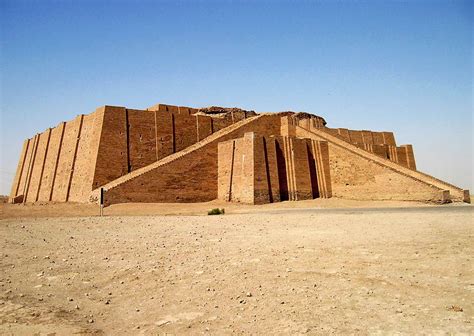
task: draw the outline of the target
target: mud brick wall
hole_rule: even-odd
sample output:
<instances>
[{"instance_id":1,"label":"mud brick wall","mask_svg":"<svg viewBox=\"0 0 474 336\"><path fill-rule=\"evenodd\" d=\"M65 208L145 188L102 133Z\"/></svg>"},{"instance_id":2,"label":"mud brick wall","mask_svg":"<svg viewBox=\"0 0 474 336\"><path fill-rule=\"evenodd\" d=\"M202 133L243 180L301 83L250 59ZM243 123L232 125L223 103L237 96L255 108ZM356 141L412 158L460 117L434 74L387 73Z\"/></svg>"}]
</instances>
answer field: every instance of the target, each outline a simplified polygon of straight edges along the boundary
<instances>
[{"instance_id":1,"label":"mud brick wall","mask_svg":"<svg viewBox=\"0 0 474 336\"><path fill-rule=\"evenodd\" d=\"M291 179L293 187L290 191L290 200L299 200L312 199L312 188L308 153L307 144L305 139L290 138L286 138L287 148L287 153L286 158L290 164L288 169L291 173Z\"/></svg>"},{"instance_id":2,"label":"mud brick wall","mask_svg":"<svg viewBox=\"0 0 474 336\"><path fill-rule=\"evenodd\" d=\"M404 200L441 201L449 189L449 196L455 200L469 200L469 192L417 171L412 145L396 146L393 132L375 132L364 130L332 129L324 127L322 119L299 119L286 115L260 115L247 120L245 113L236 113L220 118L194 114L197 110L187 107L160 104L147 110L135 110L122 107L105 106L88 115L83 115L38 134L24 142L9 198L16 202L54 201L63 202L87 202L98 187L106 185L108 202L188 202L207 201L220 197L243 202L260 203L334 196L357 199L378 200L389 199Z\"/></svg>"},{"instance_id":3,"label":"mud brick wall","mask_svg":"<svg viewBox=\"0 0 474 336\"><path fill-rule=\"evenodd\" d=\"M373 133L372 131L363 130L361 131L363 143L366 144L374 144L374 140Z\"/></svg>"},{"instance_id":4,"label":"mud brick wall","mask_svg":"<svg viewBox=\"0 0 474 336\"><path fill-rule=\"evenodd\" d=\"M431 200L436 201L440 195L440 190L423 183L419 182L351 153L344 150L339 147L329 145L329 151L333 196L344 198L366 200L421 200L426 201Z\"/></svg>"},{"instance_id":5,"label":"mud brick wall","mask_svg":"<svg viewBox=\"0 0 474 336\"><path fill-rule=\"evenodd\" d=\"M383 158L387 159L389 158L388 153L388 145L374 145L376 144L372 145L369 151Z\"/></svg>"},{"instance_id":6,"label":"mud brick wall","mask_svg":"<svg viewBox=\"0 0 474 336\"><path fill-rule=\"evenodd\" d=\"M295 128L297 124L296 120L290 117L284 116L286 117L281 117L281 122L280 120L281 127L279 134L282 136L295 136Z\"/></svg>"},{"instance_id":7,"label":"mud brick wall","mask_svg":"<svg viewBox=\"0 0 474 336\"><path fill-rule=\"evenodd\" d=\"M37 148L38 144L38 140L39 134L37 134L32 138L30 140L30 144L29 149L27 153L26 160L24 167L24 178L22 178L22 183L17 194L22 196L21 201L26 202L28 190L29 190L29 186L31 179L31 175L35 158Z\"/></svg>"},{"instance_id":8,"label":"mud brick wall","mask_svg":"<svg viewBox=\"0 0 474 336\"><path fill-rule=\"evenodd\" d=\"M416 170L416 165L412 145L405 145L397 147L395 146L387 145L386 148L387 158L391 161L399 164L403 166L411 169Z\"/></svg>"},{"instance_id":9,"label":"mud brick wall","mask_svg":"<svg viewBox=\"0 0 474 336\"><path fill-rule=\"evenodd\" d=\"M106 106L104 112L104 128L101 136L96 170L94 176L94 189L130 172L134 171L182 150L209 136L218 129L213 128L214 122L212 117L201 115L193 115L197 110L192 108L172 105L158 104L146 110L135 110L118 107ZM230 117L218 122L223 128L232 125L232 118Z\"/></svg>"},{"instance_id":10,"label":"mud brick wall","mask_svg":"<svg viewBox=\"0 0 474 336\"><path fill-rule=\"evenodd\" d=\"M384 144L393 145L391 146L396 146L396 143L393 132L382 132L382 133Z\"/></svg>"},{"instance_id":11,"label":"mud brick wall","mask_svg":"<svg viewBox=\"0 0 474 336\"><path fill-rule=\"evenodd\" d=\"M128 136L129 158L130 171L143 167L152 162L156 161L157 157L156 148L155 113L151 111L143 111L130 109L126 109L126 119L128 122Z\"/></svg>"},{"instance_id":12,"label":"mud brick wall","mask_svg":"<svg viewBox=\"0 0 474 336\"><path fill-rule=\"evenodd\" d=\"M20 154L20 158L17 167L14 179L12 185L10 193L10 194L14 199L18 194L19 189L21 182L20 184L20 180L24 179L24 167L25 163L27 160L27 154L29 147L30 143L30 139L28 139L23 142L23 146ZM24 200L20 199L22 200L18 200L16 201L21 202Z\"/></svg>"},{"instance_id":13,"label":"mud brick wall","mask_svg":"<svg viewBox=\"0 0 474 336\"><path fill-rule=\"evenodd\" d=\"M92 188L92 181L95 163L96 160L102 126L103 115L99 111L88 115L83 115L82 125L79 136L73 170L70 184L70 188L68 197L68 201L75 202L82 202L86 201Z\"/></svg>"},{"instance_id":14,"label":"mud brick wall","mask_svg":"<svg viewBox=\"0 0 474 336\"><path fill-rule=\"evenodd\" d=\"M186 113L187 114L173 114L174 120L175 147L175 152L178 152L193 144L197 142L197 118Z\"/></svg>"},{"instance_id":15,"label":"mud brick wall","mask_svg":"<svg viewBox=\"0 0 474 336\"><path fill-rule=\"evenodd\" d=\"M105 106L102 113L104 114L103 118L102 127L93 181L93 188L96 188L129 172L129 151L127 138L128 136L126 108L122 107Z\"/></svg>"},{"instance_id":16,"label":"mud brick wall","mask_svg":"<svg viewBox=\"0 0 474 336\"><path fill-rule=\"evenodd\" d=\"M53 129L48 129L25 142L22 158L20 162L16 178L12 188L11 201L35 202L54 201L64 202L68 201L77 202L84 202L92 189L92 168L97 151L91 150L91 142L98 143L98 137L93 133L99 133L101 128L101 122L96 125L96 112L86 116L80 115L71 121L61 123Z\"/></svg>"},{"instance_id":17,"label":"mud brick wall","mask_svg":"<svg viewBox=\"0 0 474 336\"><path fill-rule=\"evenodd\" d=\"M231 115L227 115L224 117L220 117L212 118L212 128L213 132L216 132L225 128L232 124L233 124L233 119Z\"/></svg>"},{"instance_id":18,"label":"mud brick wall","mask_svg":"<svg viewBox=\"0 0 474 336\"><path fill-rule=\"evenodd\" d=\"M329 151L329 144L325 141L318 141L310 139L307 139L307 143L310 149L309 153L310 165L311 172L315 168L311 167L314 165L316 169L316 176L312 177L313 198L319 197L324 198L328 198L332 197L331 176L330 170ZM318 180L317 181L317 185L314 184L314 179ZM310 161L314 160L314 164ZM312 176L315 173L311 173Z\"/></svg>"},{"instance_id":19,"label":"mud brick wall","mask_svg":"<svg viewBox=\"0 0 474 336\"><path fill-rule=\"evenodd\" d=\"M349 135L352 143L359 144L363 144L364 142L363 138L362 133L361 131L353 130L349 130Z\"/></svg>"},{"instance_id":20,"label":"mud brick wall","mask_svg":"<svg viewBox=\"0 0 474 336\"><path fill-rule=\"evenodd\" d=\"M243 120L247 118L247 116L245 112L233 112L229 114L222 117L213 117L212 120L212 126L213 132L215 132L225 128L239 121Z\"/></svg>"},{"instance_id":21,"label":"mud brick wall","mask_svg":"<svg viewBox=\"0 0 474 336\"><path fill-rule=\"evenodd\" d=\"M310 199L320 197L319 188L323 191L323 197L331 197L328 148L326 143L304 139L299 139L292 137L270 136L263 136L253 133L246 133L243 138L236 139L225 142L219 143L218 156L218 199L254 204L261 204L275 202L282 200L293 200Z\"/></svg>"},{"instance_id":22,"label":"mud brick wall","mask_svg":"<svg viewBox=\"0 0 474 336\"><path fill-rule=\"evenodd\" d=\"M263 151L265 167L265 172L268 188L268 200L270 203L277 202L281 201L280 180L279 172L278 167L278 162L277 145L275 136L271 136L269 137L262 137L263 147ZM255 193L255 197L259 200L259 193Z\"/></svg>"},{"instance_id":23,"label":"mud brick wall","mask_svg":"<svg viewBox=\"0 0 474 336\"><path fill-rule=\"evenodd\" d=\"M88 115L81 115L73 120L59 124L56 128L50 129L25 141L17 168L11 191L11 201L20 202L52 201L63 202L82 202L87 201L91 191L122 176L162 159L202 140L218 130L246 118L245 113L239 113L217 120L217 127L214 127L213 117L202 115L196 116L197 109L179 106L160 104L148 110L136 110L123 107L105 106Z\"/></svg>"},{"instance_id":24,"label":"mud brick wall","mask_svg":"<svg viewBox=\"0 0 474 336\"><path fill-rule=\"evenodd\" d=\"M320 129L332 135L354 144L360 144L389 145L396 146L395 139L393 132L378 132L367 130L351 130L343 128L332 128L324 127Z\"/></svg>"},{"instance_id":25,"label":"mud brick wall","mask_svg":"<svg viewBox=\"0 0 474 336\"><path fill-rule=\"evenodd\" d=\"M314 115L312 117L308 118L301 118L297 116L299 115L289 115L288 117L293 120L294 124L304 128L306 129L317 128L321 128L325 127L325 123L324 119L318 116Z\"/></svg>"},{"instance_id":26,"label":"mud brick wall","mask_svg":"<svg viewBox=\"0 0 474 336\"><path fill-rule=\"evenodd\" d=\"M395 147L397 152L397 159L398 159L397 163L405 167L408 167L407 156L406 147Z\"/></svg>"},{"instance_id":27,"label":"mud brick wall","mask_svg":"<svg viewBox=\"0 0 474 336\"><path fill-rule=\"evenodd\" d=\"M373 144L376 145L383 145L385 144L384 137L382 132L372 132Z\"/></svg>"},{"instance_id":28,"label":"mud brick wall","mask_svg":"<svg viewBox=\"0 0 474 336\"><path fill-rule=\"evenodd\" d=\"M283 176L287 174L287 179L286 183L288 187L287 199L292 200L301 200L322 197L326 198L331 197L331 192L328 150L327 144L309 139L301 139L290 137L277 138L278 146L283 148L285 167L285 171L281 171L281 167L279 168ZM281 197L285 197L284 192Z\"/></svg>"},{"instance_id":29,"label":"mud brick wall","mask_svg":"<svg viewBox=\"0 0 474 336\"><path fill-rule=\"evenodd\" d=\"M91 150L91 142L98 143L98 138L92 134L100 132L101 124L95 125L96 112L86 116L81 115L68 122L62 122L56 127L45 131L26 141L25 153L20 163L22 168L18 170L16 181L12 188L11 200L23 198L22 202L53 201L64 202L68 201L77 202L84 202L92 189L92 168L97 151Z\"/></svg>"},{"instance_id":30,"label":"mud brick wall","mask_svg":"<svg viewBox=\"0 0 474 336\"><path fill-rule=\"evenodd\" d=\"M386 158L394 162L411 169L416 170L416 165L412 145L404 145L397 147L393 132L376 132L365 130L360 131L341 128L330 128L324 127L320 129L330 134L353 144L360 148L364 149L381 157Z\"/></svg>"},{"instance_id":31,"label":"mud brick wall","mask_svg":"<svg viewBox=\"0 0 474 336\"><path fill-rule=\"evenodd\" d=\"M414 156L413 147L412 145L404 145L401 147L405 147L406 154L407 160L407 167L411 169L416 170L416 164Z\"/></svg>"},{"instance_id":32,"label":"mud brick wall","mask_svg":"<svg viewBox=\"0 0 474 336\"><path fill-rule=\"evenodd\" d=\"M254 203L254 183L253 138L245 136L241 138L218 143L218 198L226 201L230 201L246 203Z\"/></svg>"},{"instance_id":33,"label":"mud brick wall","mask_svg":"<svg viewBox=\"0 0 474 336\"><path fill-rule=\"evenodd\" d=\"M397 171L368 158L357 154L347 148L342 147L329 141L329 155L332 192L333 196L347 199L370 200L399 200L435 202L443 201L443 190L428 183L411 177ZM316 134L301 129L297 129L298 136L311 138L317 140L325 140ZM397 154L396 146L387 146L392 148L392 153Z\"/></svg>"},{"instance_id":34,"label":"mud brick wall","mask_svg":"<svg viewBox=\"0 0 474 336\"><path fill-rule=\"evenodd\" d=\"M56 127L52 129L50 138L48 151L46 157L43 174L41 186L38 197L38 201L50 201L52 196L53 188L57 170L62 141L64 135L65 125L65 121Z\"/></svg>"},{"instance_id":35,"label":"mud brick wall","mask_svg":"<svg viewBox=\"0 0 474 336\"><path fill-rule=\"evenodd\" d=\"M41 182L41 176L43 172L45 159L49 142L51 129L48 130L36 136L35 151L32 160L32 165L29 173L30 175L28 184L25 192L26 198L26 202L35 202L37 199L40 186Z\"/></svg>"},{"instance_id":36,"label":"mud brick wall","mask_svg":"<svg viewBox=\"0 0 474 336\"><path fill-rule=\"evenodd\" d=\"M270 166L267 154L265 138L254 133L246 133L244 138L251 138L252 143L250 147L252 157L253 169L250 171L253 178L252 184L253 188L252 187L253 204L262 204L269 203L271 198L270 193L271 188L270 171Z\"/></svg>"},{"instance_id":37,"label":"mud brick wall","mask_svg":"<svg viewBox=\"0 0 474 336\"><path fill-rule=\"evenodd\" d=\"M156 153L156 157L155 161L159 160L165 157L174 153L174 143L173 120L173 114L166 112L153 111L154 119L155 139L156 143L155 148Z\"/></svg>"},{"instance_id":38,"label":"mud brick wall","mask_svg":"<svg viewBox=\"0 0 474 336\"><path fill-rule=\"evenodd\" d=\"M232 201L232 185L235 178L233 170L235 166L235 145L236 141L241 141L241 139L235 139L218 143L218 199L226 201Z\"/></svg>"},{"instance_id":39,"label":"mud brick wall","mask_svg":"<svg viewBox=\"0 0 474 336\"><path fill-rule=\"evenodd\" d=\"M196 115L197 131L197 139L198 141L202 140L213 133L213 122L211 117L207 116L200 115Z\"/></svg>"},{"instance_id":40,"label":"mud brick wall","mask_svg":"<svg viewBox=\"0 0 474 336\"><path fill-rule=\"evenodd\" d=\"M344 128L340 128L336 129L327 128L325 129L333 135L341 137L342 139L346 141L351 142L350 136L349 134L349 130ZM337 132L334 132L335 131Z\"/></svg>"},{"instance_id":41,"label":"mud brick wall","mask_svg":"<svg viewBox=\"0 0 474 336\"><path fill-rule=\"evenodd\" d=\"M105 186L107 204L127 202L199 202L212 200L218 198L218 143L240 137L246 133L254 131L260 134L271 135L280 130L280 117L270 115L262 115L248 120L236 128L232 126L225 130L204 140L199 147L191 149L183 154L179 152L170 157L168 161L158 162L142 169L137 171L137 174L132 173Z\"/></svg>"},{"instance_id":42,"label":"mud brick wall","mask_svg":"<svg viewBox=\"0 0 474 336\"><path fill-rule=\"evenodd\" d=\"M269 137L265 137L252 133L248 133L244 136L253 138L253 161L254 165L253 170L253 204L261 204L277 202L281 201L278 168L276 146L276 140L274 136Z\"/></svg>"},{"instance_id":43,"label":"mud brick wall","mask_svg":"<svg viewBox=\"0 0 474 336\"><path fill-rule=\"evenodd\" d=\"M53 187L52 197L52 201L63 202L68 201L68 196L70 188L71 177L74 167L74 163L78 141L82 124L82 116L78 116L72 121L66 122L58 164L56 172L55 183Z\"/></svg>"}]
</instances>

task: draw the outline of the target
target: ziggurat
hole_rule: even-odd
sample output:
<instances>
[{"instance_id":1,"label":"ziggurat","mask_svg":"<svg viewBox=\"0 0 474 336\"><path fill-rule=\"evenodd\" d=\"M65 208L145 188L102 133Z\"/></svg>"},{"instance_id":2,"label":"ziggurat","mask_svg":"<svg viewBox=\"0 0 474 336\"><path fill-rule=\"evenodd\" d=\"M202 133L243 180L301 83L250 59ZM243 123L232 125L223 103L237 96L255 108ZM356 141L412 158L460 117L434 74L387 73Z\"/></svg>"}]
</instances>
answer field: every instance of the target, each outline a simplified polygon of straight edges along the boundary
<instances>
[{"instance_id":1,"label":"ziggurat","mask_svg":"<svg viewBox=\"0 0 474 336\"><path fill-rule=\"evenodd\" d=\"M282 112L258 114L252 111L212 107L201 109L159 104L144 110L129 109L124 107L105 106L88 115L79 115L73 121L64 122L24 141L10 196L10 203L59 202L97 203L101 187L105 192L105 204L132 202L204 202L216 199L254 204L332 197L362 200L404 200L443 203L452 202L470 202L469 192L416 170L416 164L412 145L397 146L393 133L329 128L323 118L307 113Z\"/></svg>"}]
</instances>

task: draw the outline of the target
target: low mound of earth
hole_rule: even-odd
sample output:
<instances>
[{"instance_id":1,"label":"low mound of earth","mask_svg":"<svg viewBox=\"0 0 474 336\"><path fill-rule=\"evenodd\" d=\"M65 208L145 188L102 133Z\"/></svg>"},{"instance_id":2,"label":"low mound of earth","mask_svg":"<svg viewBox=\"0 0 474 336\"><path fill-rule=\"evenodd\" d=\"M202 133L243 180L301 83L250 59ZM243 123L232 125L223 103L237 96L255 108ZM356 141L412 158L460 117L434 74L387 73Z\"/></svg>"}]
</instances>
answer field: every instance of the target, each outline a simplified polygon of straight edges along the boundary
<instances>
[{"instance_id":1,"label":"low mound of earth","mask_svg":"<svg viewBox=\"0 0 474 336\"><path fill-rule=\"evenodd\" d=\"M10 218L0 220L1 251L0 266L0 334L11 335L59 334L112 335L280 334L284 335L373 334L474 334L474 291L472 206L458 206L360 209L273 209L267 207L254 213L238 214L249 209L229 209L224 216L137 216ZM207 210L215 203L198 205ZM110 207L106 211L117 211Z\"/></svg>"}]
</instances>

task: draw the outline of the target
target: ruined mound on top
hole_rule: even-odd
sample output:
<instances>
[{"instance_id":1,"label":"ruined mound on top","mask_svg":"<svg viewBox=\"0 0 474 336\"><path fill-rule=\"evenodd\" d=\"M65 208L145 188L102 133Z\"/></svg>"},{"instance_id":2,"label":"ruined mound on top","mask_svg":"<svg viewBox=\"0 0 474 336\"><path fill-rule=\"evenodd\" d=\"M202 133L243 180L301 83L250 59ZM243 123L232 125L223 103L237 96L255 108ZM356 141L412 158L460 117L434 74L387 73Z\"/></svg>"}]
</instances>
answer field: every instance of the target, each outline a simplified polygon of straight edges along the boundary
<instances>
[{"instance_id":1,"label":"ruined mound on top","mask_svg":"<svg viewBox=\"0 0 474 336\"><path fill-rule=\"evenodd\" d=\"M322 117L303 112L257 113L236 108L209 107L200 109L160 104L144 110L129 109L124 107L105 106L88 115L79 115L73 121L65 122L25 140L9 198L10 203L57 202L97 202L101 187L105 192L105 204L129 202L203 202L216 199L255 204L292 200L335 197L362 200L404 200L443 203L452 202L470 202L469 192L416 170L412 145L397 146L392 132L381 132L328 128Z\"/></svg>"}]
</instances>

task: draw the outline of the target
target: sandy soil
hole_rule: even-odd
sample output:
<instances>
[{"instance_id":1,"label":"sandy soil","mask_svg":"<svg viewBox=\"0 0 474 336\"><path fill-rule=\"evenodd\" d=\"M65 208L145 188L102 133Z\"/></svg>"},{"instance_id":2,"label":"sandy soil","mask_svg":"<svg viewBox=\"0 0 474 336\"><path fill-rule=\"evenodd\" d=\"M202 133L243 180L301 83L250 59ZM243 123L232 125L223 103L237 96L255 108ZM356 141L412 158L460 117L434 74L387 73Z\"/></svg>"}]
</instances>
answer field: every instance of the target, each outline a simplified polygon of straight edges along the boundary
<instances>
[{"instance_id":1,"label":"sandy soil","mask_svg":"<svg viewBox=\"0 0 474 336\"><path fill-rule=\"evenodd\" d=\"M297 334L322 335L329 334L474 334L473 212L453 207L448 214L418 209L404 213L359 212L331 213L227 214L223 216L140 216L45 218L13 218L1 220L0 333L18 335L84 335L241 334L280 335Z\"/></svg>"},{"instance_id":2,"label":"sandy soil","mask_svg":"<svg viewBox=\"0 0 474 336\"><path fill-rule=\"evenodd\" d=\"M372 208L387 207L417 207L436 206L430 203L391 201L361 201L331 198L329 199L318 199L294 202L289 201L270 204L258 205L249 205L216 201L200 203L129 203L112 205L104 209L104 214L110 216L134 216L167 215L206 215L209 210L215 208L224 208L227 214L264 212L269 210L282 209L296 209L307 208L324 209L347 208L364 208L368 207ZM0 219L13 218L66 217L95 216L99 215L99 205L93 204L55 203L19 204L0 204ZM464 205L457 203L449 204L443 206L445 207Z\"/></svg>"}]
</instances>

